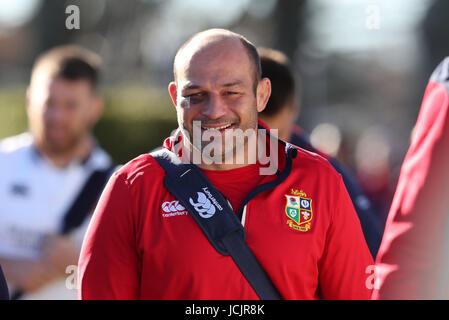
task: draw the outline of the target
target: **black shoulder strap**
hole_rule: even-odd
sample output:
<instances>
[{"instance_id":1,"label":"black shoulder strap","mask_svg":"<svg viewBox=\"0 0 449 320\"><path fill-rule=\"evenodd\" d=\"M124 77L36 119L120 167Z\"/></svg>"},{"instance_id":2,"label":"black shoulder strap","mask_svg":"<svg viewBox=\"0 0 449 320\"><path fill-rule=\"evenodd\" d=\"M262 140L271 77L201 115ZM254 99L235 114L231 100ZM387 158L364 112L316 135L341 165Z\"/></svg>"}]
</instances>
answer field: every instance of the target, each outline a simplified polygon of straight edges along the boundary
<instances>
[{"instance_id":1,"label":"black shoulder strap","mask_svg":"<svg viewBox=\"0 0 449 320\"><path fill-rule=\"evenodd\" d=\"M202 230L214 248L222 255L230 255L259 298L265 300L277 300L282 299L279 293L251 250L246 243L246 234L242 225L222 194L217 190L197 166L189 163L181 163L180 159L171 151L165 149L150 153L167 173L164 179L164 185L182 204L186 208Z\"/></svg>"},{"instance_id":2,"label":"black shoulder strap","mask_svg":"<svg viewBox=\"0 0 449 320\"><path fill-rule=\"evenodd\" d=\"M104 170L95 170L90 176L69 209L65 215L63 220L62 227L60 231L61 234L66 234L80 226L91 212L95 205L105 185L116 166L112 165Z\"/></svg>"}]
</instances>

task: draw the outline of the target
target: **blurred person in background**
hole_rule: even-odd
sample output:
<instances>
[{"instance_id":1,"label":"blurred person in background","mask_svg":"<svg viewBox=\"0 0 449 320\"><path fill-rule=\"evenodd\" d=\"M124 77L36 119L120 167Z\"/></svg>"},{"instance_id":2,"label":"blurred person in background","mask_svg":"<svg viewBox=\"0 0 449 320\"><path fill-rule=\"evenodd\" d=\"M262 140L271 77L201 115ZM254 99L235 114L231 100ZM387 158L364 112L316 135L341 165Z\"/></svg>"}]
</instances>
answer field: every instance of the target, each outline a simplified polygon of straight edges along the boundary
<instances>
[{"instance_id":1,"label":"blurred person in background","mask_svg":"<svg viewBox=\"0 0 449 320\"><path fill-rule=\"evenodd\" d=\"M356 145L355 154L355 163L358 180L362 188L369 199L376 212L383 230L388 213L391 206L395 188L397 183L398 173L396 169L392 164L393 152L393 144L391 139L387 133L389 129L381 125L377 125L366 128L359 137Z\"/></svg>"},{"instance_id":2,"label":"blurred person in background","mask_svg":"<svg viewBox=\"0 0 449 320\"><path fill-rule=\"evenodd\" d=\"M332 165L342 176L344 182L360 221L365 238L373 258L375 258L381 241L382 232L379 219L370 202L363 192L354 175L337 160L322 152L313 147L309 140L308 136L299 126L295 124L299 114L299 103L296 94L296 81L288 58L281 52L276 50L265 48L258 48L262 69L262 77L266 77L270 79L272 88L271 95L266 107L259 115L261 120L265 122L270 128L274 128L279 130L279 138L289 142L306 150L311 151L320 155L327 159Z\"/></svg>"},{"instance_id":3,"label":"blurred person in background","mask_svg":"<svg viewBox=\"0 0 449 320\"><path fill-rule=\"evenodd\" d=\"M62 46L50 50L38 58L31 72L31 79L27 93L27 113L30 131L0 141L0 263L4 270L12 299L76 299L76 283L66 283L67 276L76 279L76 269L66 269L77 264L81 243L89 220L89 216L108 177L113 169L112 161L108 154L98 146L92 134L93 127L101 117L103 110L103 100L97 89L99 73L100 58L92 52L76 46Z\"/></svg>"},{"instance_id":4,"label":"blurred person in background","mask_svg":"<svg viewBox=\"0 0 449 320\"><path fill-rule=\"evenodd\" d=\"M410 146L403 163L397 188L388 217L382 242L376 262L376 281L372 299L449 299L449 158L449 56L434 71L426 88L418 118L414 129Z\"/></svg>"}]
</instances>

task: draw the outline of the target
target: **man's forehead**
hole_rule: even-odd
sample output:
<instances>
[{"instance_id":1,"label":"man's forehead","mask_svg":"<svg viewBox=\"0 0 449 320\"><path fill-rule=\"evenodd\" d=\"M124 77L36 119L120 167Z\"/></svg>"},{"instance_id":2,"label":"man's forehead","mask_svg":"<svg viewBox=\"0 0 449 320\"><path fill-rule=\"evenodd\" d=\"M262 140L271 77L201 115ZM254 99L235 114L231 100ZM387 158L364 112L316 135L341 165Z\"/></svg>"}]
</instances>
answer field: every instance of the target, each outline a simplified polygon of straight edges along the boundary
<instances>
[{"instance_id":1,"label":"man's forehead","mask_svg":"<svg viewBox=\"0 0 449 320\"><path fill-rule=\"evenodd\" d=\"M93 93L91 84L85 79L76 79L74 80L61 77L55 75L51 76L42 77L42 81L31 83L29 88L30 98L33 100L38 100L47 99L51 97L59 97L72 99L73 98L85 97L87 95L92 95Z\"/></svg>"},{"instance_id":2,"label":"man's forehead","mask_svg":"<svg viewBox=\"0 0 449 320\"><path fill-rule=\"evenodd\" d=\"M238 45L240 41L238 35L227 30L216 29L212 29L199 33L192 38L185 44L183 46L180 51L180 55L187 57L191 56L195 54L217 46L232 45Z\"/></svg>"},{"instance_id":3,"label":"man's forehead","mask_svg":"<svg viewBox=\"0 0 449 320\"><path fill-rule=\"evenodd\" d=\"M178 89L185 91L188 90L202 88L218 88L242 86L244 87L248 86L252 86L252 74L248 65L238 65L230 63L232 64L212 65L214 66L197 64L191 65L187 68L181 70L178 75L176 82Z\"/></svg>"},{"instance_id":4,"label":"man's forehead","mask_svg":"<svg viewBox=\"0 0 449 320\"><path fill-rule=\"evenodd\" d=\"M70 79L56 74L48 73L42 73L37 76L30 84L30 88L36 87L43 88L49 88L47 89L53 88L56 86L60 86L83 87L90 88L91 86L90 81L84 78Z\"/></svg>"},{"instance_id":5,"label":"man's forehead","mask_svg":"<svg viewBox=\"0 0 449 320\"><path fill-rule=\"evenodd\" d=\"M213 35L205 37L200 37L197 39L193 39L184 47L178 53L175 60L175 66L177 73L185 71L195 62L199 62L204 63L208 61L215 60L229 59L230 56L235 56L242 60L248 60L248 56L244 47L238 37L231 35Z\"/></svg>"},{"instance_id":6,"label":"man's forehead","mask_svg":"<svg viewBox=\"0 0 449 320\"><path fill-rule=\"evenodd\" d=\"M239 43L225 42L218 42L202 47L197 47L194 49L190 49L177 59L176 72L177 83L182 82L192 82L198 84L197 82L201 82L206 80L217 85L222 85L242 81L246 78L252 78L251 66L251 62L247 53L243 46Z\"/></svg>"}]
</instances>

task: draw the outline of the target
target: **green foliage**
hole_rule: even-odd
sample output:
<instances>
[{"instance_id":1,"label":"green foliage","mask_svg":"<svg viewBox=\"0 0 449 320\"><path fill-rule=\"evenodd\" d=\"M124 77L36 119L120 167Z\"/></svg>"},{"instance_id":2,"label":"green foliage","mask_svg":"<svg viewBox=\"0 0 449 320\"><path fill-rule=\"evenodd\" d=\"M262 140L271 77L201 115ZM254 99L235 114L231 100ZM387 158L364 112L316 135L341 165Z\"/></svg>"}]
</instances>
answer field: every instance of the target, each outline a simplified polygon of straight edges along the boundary
<instances>
[{"instance_id":1,"label":"green foliage","mask_svg":"<svg viewBox=\"0 0 449 320\"><path fill-rule=\"evenodd\" d=\"M177 126L175 109L172 105L167 90L157 90L140 87L117 87L104 89L104 93L106 104L105 112L102 118L93 131L100 144L113 158L118 163L123 164L142 153L146 153L161 145L163 141ZM27 129L27 122L25 106L25 88L9 88L0 90L0 138L2 138L20 133Z\"/></svg>"},{"instance_id":2,"label":"green foliage","mask_svg":"<svg viewBox=\"0 0 449 320\"><path fill-rule=\"evenodd\" d=\"M5 88L0 91L0 138L3 138L12 135L20 133L26 130L27 126L27 122L25 104L26 99L25 96L26 88Z\"/></svg>"}]
</instances>

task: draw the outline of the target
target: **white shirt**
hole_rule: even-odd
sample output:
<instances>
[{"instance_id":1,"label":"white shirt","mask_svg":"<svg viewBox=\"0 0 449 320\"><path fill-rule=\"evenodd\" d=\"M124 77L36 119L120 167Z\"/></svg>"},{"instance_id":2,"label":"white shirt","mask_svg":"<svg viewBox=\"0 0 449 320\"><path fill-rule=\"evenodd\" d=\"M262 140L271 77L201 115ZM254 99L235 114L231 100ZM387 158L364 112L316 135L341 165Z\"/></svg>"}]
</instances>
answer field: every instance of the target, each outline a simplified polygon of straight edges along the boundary
<instances>
[{"instance_id":1,"label":"white shirt","mask_svg":"<svg viewBox=\"0 0 449 320\"><path fill-rule=\"evenodd\" d=\"M47 159L39 155L34 146L32 136L28 133L0 140L0 257L12 259L39 259L41 252L41 243L46 236L59 233L66 213L94 170L107 169L112 163L110 158L101 148L96 147L88 159L83 163L74 161L64 168L59 168L55 166ZM79 248L89 221L85 221L82 226L72 232L70 236ZM54 299L61 299L61 297L54 297Z\"/></svg>"}]
</instances>

